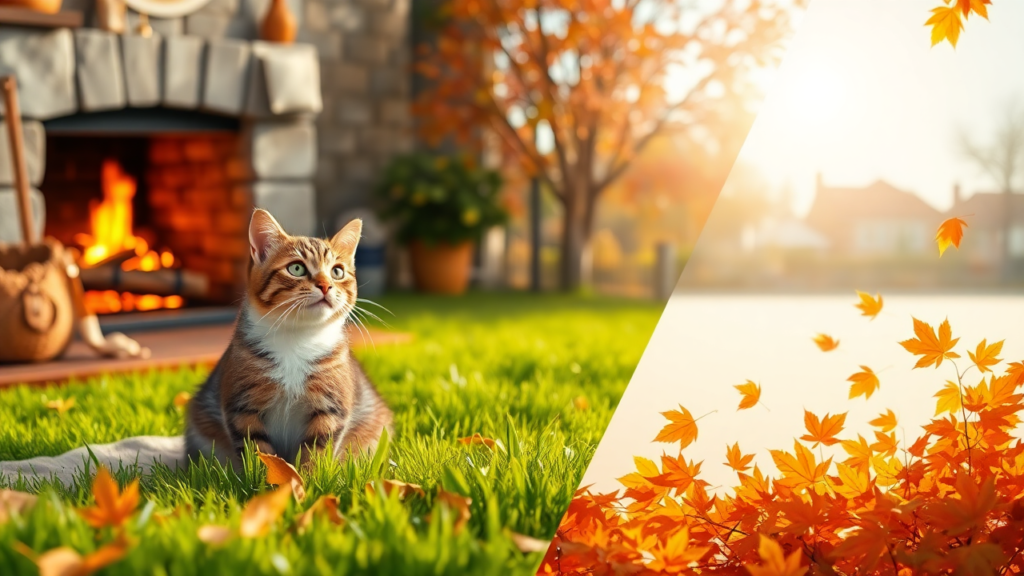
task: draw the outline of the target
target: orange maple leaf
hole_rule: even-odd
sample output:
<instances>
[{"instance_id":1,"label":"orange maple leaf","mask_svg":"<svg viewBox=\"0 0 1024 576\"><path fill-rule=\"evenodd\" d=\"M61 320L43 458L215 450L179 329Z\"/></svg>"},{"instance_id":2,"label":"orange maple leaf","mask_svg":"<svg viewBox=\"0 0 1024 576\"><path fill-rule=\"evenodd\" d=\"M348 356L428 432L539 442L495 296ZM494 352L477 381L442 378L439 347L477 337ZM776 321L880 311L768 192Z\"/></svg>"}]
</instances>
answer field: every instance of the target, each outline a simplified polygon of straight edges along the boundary
<instances>
[{"instance_id":1,"label":"orange maple leaf","mask_svg":"<svg viewBox=\"0 0 1024 576\"><path fill-rule=\"evenodd\" d=\"M836 349L839 344L839 340L834 340L831 336L821 333L820 333L813 338L814 343L824 352L828 352Z\"/></svg>"},{"instance_id":2,"label":"orange maple leaf","mask_svg":"<svg viewBox=\"0 0 1024 576\"><path fill-rule=\"evenodd\" d=\"M914 329L916 338L899 342L905 349L913 354L923 356L918 361L914 368L922 368L934 364L937 369L944 359L960 358L959 354L951 351L958 342L959 338L952 339L951 330L948 319L943 321L939 328L938 333L927 323L913 317Z\"/></svg>"},{"instance_id":3,"label":"orange maple leaf","mask_svg":"<svg viewBox=\"0 0 1024 576\"><path fill-rule=\"evenodd\" d=\"M823 418L819 419L816 415L809 411L805 410L804 420L805 426L809 433L804 435L799 439L809 442L813 442L812 447L816 447L819 443L828 446L836 444L841 441L834 437L842 431L845 423L846 413L838 414L831 416L827 413Z\"/></svg>"},{"instance_id":4,"label":"orange maple leaf","mask_svg":"<svg viewBox=\"0 0 1024 576\"><path fill-rule=\"evenodd\" d=\"M960 10L955 6L941 6L932 9L932 16L926 21L925 26L932 26L932 31L931 35L932 47L947 39L951 45L955 48L963 27Z\"/></svg>"},{"instance_id":5,"label":"orange maple leaf","mask_svg":"<svg viewBox=\"0 0 1024 576\"><path fill-rule=\"evenodd\" d=\"M119 489L117 482L110 474L105 467L101 466L94 479L92 489L96 505L92 507L77 510L78 512L89 525L95 528L101 528L106 526L121 527L133 513L139 504L139 479L134 480L122 493Z\"/></svg>"},{"instance_id":6,"label":"orange maple leaf","mask_svg":"<svg viewBox=\"0 0 1024 576\"><path fill-rule=\"evenodd\" d=\"M698 429L695 421L690 412L680 404L678 411L673 410L660 413L671 422L668 425L664 426L654 440L656 442L665 442L669 443L676 442L680 442L680 449L684 448L693 442L698 437Z\"/></svg>"},{"instance_id":7,"label":"orange maple leaf","mask_svg":"<svg viewBox=\"0 0 1024 576\"><path fill-rule=\"evenodd\" d=\"M740 392L742 398L737 410L748 409L758 404L761 393L761 389L759 385L748 379L744 384L736 385L733 387Z\"/></svg>"},{"instance_id":8,"label":"orange maple leaf","mask_svg":"<svg viewBox=\"0 0 1024 576\"><path fill-rule=\"evenodd\" d=\"M663 542L659 540L656 545L651 548L650 552L653 558L648 564L649 569L671 574L683 572L689 565L703 557L711 548L706 546L694 546L691 541L689 527L684 523L682 528L677 530Z\"/></svg>"},{"instance_id":9,"label":"orange maple leaf","mask_svg":"<svg viewBox=\"0 0 1024 576\"><path fill-rule=\"evenodd\" d=\"M781 546L774 540L762 534L758 548L758 554L763 562L759 565L746 564L745 567L752 576L802 576L807 572L808 567L799 565L802 552L798 549L786 556Z\"/></svg>"},{"instance_id":10,"label":"orange maple leaf","mask_svg":"<svg viewBox=\"0 0 1024 576\"><path fill-rule=\"evenodd\" d=\"M291 487L287 485L283 485L272 491L258 495L249 500L243 509L240 522L239 534L246 538L256 538L268 534L274 523L283 515L292 494Z\"/></svg>"},{"instance_id":11,"label":"orange maple leaf","mask_svg":"<svg viewBox=\"0 0 1024 576\"><path fill-rule=\"evenodd\" d=\"M849 400L861 395L868 399L879 389L880 383L878 378L871 368L861 365L861 371L852 375L846 380L853 383L850 388Z\"/></svg>"},{"instance_id":12,"label":"orange maple leaf","mask_svg":"<svg viewBox=\"0 0 1024 576\"><path fill-rule=\"evenodd\" d=\"M739 472L743 472L750 468L754 456L753 454L743 455L741 452L737 442L732 446L727 448L727 462L724 464Z\"/></svg>"},{"instance_id":13,"label":"orange maple leaf","mask_svg":"<svg viewBox=\"0 0 1024 576\"><path fill-rule=\"evenodd\" d=\"M947 381L946 386L933 396L938 399L936 407L935 417L945 412L955 413L961 409L962 399L960 387L955 383L951 381Z\"/></svg>"},{"instance_id":14,"label":"orange maple leaf","mask_svg":"<svg viewBox=\"0 0 1024 576\"><path fill-rule=\"evenodd\" d=\"M859 291L856 292L860 299L859 303L855 304L855 307L861 310L863 316L869 316L873 320L879 314L883 307L883 299L881 295L877 293L874 298L869 294Z\"/></svg>"},{"instance_id":15,"label":"orange maple leaf","mask_svg":"<svg viewBox=\"0 0 1024 576\"><path fill-rule=\"evenodd\" d=\"M979 371L983 373L991 371L990 367L995 365L1003 360L997 357L1001 352L1003 347L1004 341L999 341L987 346L987 339L983 339L978 345L975 352L968 351L968 355Z\"/></svg>"},{"instance_id":16,"label":"orange maple leaf","mask_svg":"<svg viewBox=\"0 0 1024 576\"><path fill-rule=\"evenodd\" d=\"M782 483L794 488L798 488L811 486L823 480L831 464L831 458L823 463L818 464L813 453L799 442L794 440L795 454L790 454L782 450L769 450L778 469L783 475Z\"/></svg>"},{"instance_id":17,"label":"orange maple leaf","mask_svg":"<svg viewBox=\"0 0 1024 576\"><path fill-rule=\"evenodd\" d=\"M951 246L958 249L963 237L963 227L967 226L966 222L959 218L950 218L941 223L936 234L936 241L938 245L940 257Z\"/></svg>"},{"instance_id":18,"label":"orange maple leaf","mask_svg":"<svg viewBox=\"0 0 1024 576\"><path fill-rule=\"evenodd\" d=\"M40 576L89 576L95 572L122 559L128 551L128 545L123 539L119 539L114 542L103 546L93 552L83 556L70 547L64 546L52 549L38 555L29 547L20 542L14 542L13 548L33 561L38 567Z\"/></svg>"},{"instance_id":19,"label":"orange maple leaf","mask_svg":"<svg viewBox=\"0 0 1024 576\"><path fill-rule=\"evenodd\" d=\"M297 501L302 501L305 497L305 492L304 483L301 477L293 466L283 459L274 455L266 454L261 452L257 455L267 468L267 483L273 485L286 486L290 487Z\"/></svg>"},{"instance_id":20,"label":"orange maple leaf","mask_svg":"<svg viewBox=\"0 0 1024 576\"><path fill-rule=\"evenodd\" d=\"M891 409L887 409L886 413L880 415L876 418L868 422L872 426L879 427L882 433L887 433L893 430L897 426L898 422L896 415Z\"/></svg>"},{"instance_id":21,"label":"orange maple leaf","mask_svg":"<svg viewBox=\"0 0 1024 576\"><path fill-rule=\"evenodd\" d=\"M841 441L842 448L846 451L849 456L843 463L856 468L867 470L870 464L870 460L873 454L871 447L863 436L859 435L857 441L851 440L845 440Z\"/></svg>"}]
</instances>

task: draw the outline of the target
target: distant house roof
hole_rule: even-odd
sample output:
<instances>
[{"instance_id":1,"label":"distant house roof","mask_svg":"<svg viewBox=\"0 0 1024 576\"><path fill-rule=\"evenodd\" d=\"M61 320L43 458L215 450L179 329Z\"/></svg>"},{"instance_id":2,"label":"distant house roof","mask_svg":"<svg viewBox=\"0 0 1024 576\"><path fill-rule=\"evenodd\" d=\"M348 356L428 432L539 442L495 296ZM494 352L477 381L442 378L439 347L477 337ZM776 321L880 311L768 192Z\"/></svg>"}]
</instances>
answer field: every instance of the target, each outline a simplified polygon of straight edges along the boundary
<instances>
[{"instance_id":1,"label":"distant house roof","mask_svg":"<svg viewBox=\"0 0 1024 576\"><path fill-rule=\"evenodd\" d=\"M1003 224L1003 216L1005 208L1005 199L1003 193L991 192L976 193L965 200L957 200L956 204L949 211L946 217L965 217L969 225L978 228L1000 228ZM1010 195L1010 210L1012 221L1017 222L1024 221L1024 194L1015 193Z\"/></svg>"},{"instance_id":2,"label":"distant house roof","mask_svg":"<svg viewBox=\"0 0 1024 576\"><path fill-rule=\"evenodd\" d=\"M807 223L816 229L828 233L853 221L871 218L916 218L932 220L937 224L942 220L942 214L913 193L899 189L879 179L866 187L854 188L825 186L819 182L814 203L806 218Z\"/></svg>"}]
</instances>

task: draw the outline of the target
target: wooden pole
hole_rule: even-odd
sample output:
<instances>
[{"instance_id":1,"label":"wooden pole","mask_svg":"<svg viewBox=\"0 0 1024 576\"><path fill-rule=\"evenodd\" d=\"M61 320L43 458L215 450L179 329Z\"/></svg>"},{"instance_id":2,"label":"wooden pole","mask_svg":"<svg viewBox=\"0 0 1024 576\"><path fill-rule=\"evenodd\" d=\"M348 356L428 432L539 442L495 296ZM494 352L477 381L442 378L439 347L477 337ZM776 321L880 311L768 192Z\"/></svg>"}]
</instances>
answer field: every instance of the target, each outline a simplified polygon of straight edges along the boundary
<instances>
[{"instance_id":1,"label":"wooden pole","mask_svg":"<svg viewBox=\"0 0 1024 576\"><path fill-rule=\"evenodd\" d=\"M11 152L15 191L17 198L24 242L29 245L35 241L35 233L32 221L32 213L30 203L30 192L24 151L23 134L17 94L17 83L15 77L11 76L0 77L0 85L6 106L6 121L9 143Z\"/></svg>"}]
</instances>

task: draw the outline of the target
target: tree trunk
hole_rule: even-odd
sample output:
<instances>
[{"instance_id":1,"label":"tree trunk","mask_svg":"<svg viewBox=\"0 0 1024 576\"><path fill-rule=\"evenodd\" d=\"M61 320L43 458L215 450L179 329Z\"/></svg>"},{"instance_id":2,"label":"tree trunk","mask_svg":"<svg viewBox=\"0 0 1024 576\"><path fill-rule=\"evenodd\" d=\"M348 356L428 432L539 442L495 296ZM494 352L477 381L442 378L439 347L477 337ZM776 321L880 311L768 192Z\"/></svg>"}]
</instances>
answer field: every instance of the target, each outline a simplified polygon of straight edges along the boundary
<instances>
[{"instance_id":1,"label":"tree trunk","mask_svg":"<svg viewBox=\"0 0 1024 576\"><path fill-rule=\"evenodd\" d=\"M593 201L587 192L587 186L583 185L576 189L567 191L564 204L562 240L560 266L561 287L563 291L572 292L591 284L592 258L591 243L593 212Z\"/></svg>"},{"instance_id":2,"label":"tree trunk","mask_svg":"<svg viewBox=\"0 0 1024 576\"><path fill-rule=\"evenodd\" d=\"M1002 268L1001 272L1003 282L1010 281L1013 276L1012 231L1012 190L1010 185L1006 185L1003 195L1002 226L1003 243L1002 250Z\"/></svg>"}]
</instances>

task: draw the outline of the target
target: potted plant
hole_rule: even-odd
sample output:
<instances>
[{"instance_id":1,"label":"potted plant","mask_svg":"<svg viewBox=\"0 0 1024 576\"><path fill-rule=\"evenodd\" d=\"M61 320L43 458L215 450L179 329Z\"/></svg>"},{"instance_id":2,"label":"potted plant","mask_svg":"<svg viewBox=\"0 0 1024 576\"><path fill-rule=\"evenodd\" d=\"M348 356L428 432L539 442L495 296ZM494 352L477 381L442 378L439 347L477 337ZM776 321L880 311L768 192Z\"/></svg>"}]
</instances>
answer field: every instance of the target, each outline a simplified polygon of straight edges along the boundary
<instances>
[{"instance_id":1,"label":"potted plant","mask_svg":"<svg viewBox=\"0 0 1024 576\"><path fill-rule=\"evenodd\" d=\"M382 204L381 217L396 224L397 239L409 246L415 285L419 291L453 294L463 293L468 285L474 243L489 228L506 222L507 213L498 200L502 181L497 171L479 168L470 159L418 153L396 157L387 167L377 190Z\"/></svg>"}]
</instances>

